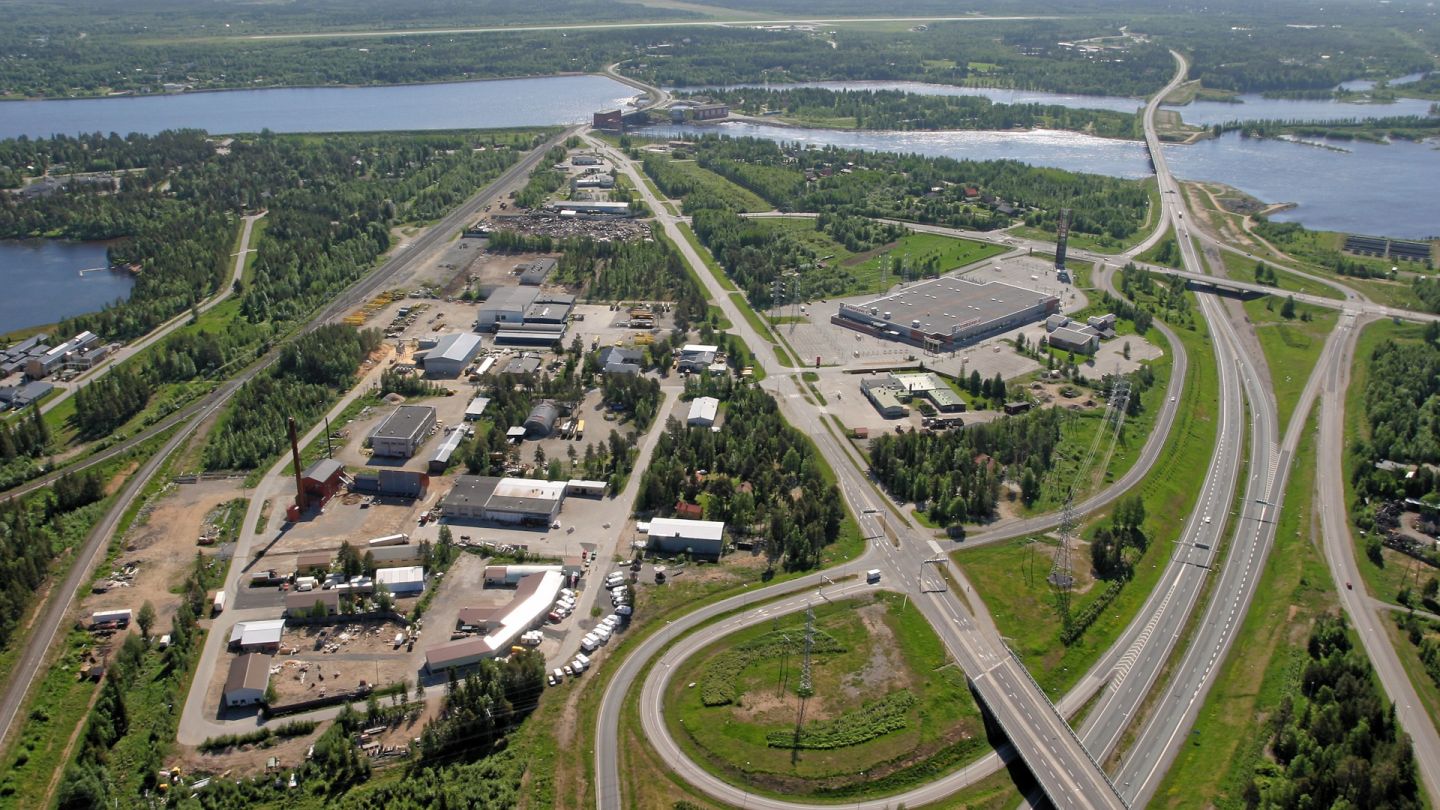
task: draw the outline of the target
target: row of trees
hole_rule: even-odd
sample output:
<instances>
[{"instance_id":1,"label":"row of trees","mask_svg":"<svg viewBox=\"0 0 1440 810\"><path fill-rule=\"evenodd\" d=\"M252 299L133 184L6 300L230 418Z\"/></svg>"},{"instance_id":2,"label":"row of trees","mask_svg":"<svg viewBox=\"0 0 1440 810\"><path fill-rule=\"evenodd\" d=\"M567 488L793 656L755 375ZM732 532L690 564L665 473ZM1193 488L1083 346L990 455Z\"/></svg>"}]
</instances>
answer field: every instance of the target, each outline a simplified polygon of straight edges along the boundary
<instances>
[{"instance_id":1,"label":"row of trees","mask_svg":"<svg viewBox=\"0 0 1440 810\"><path fill-rule=\"evenodd\" d=\"M780 113L800 121L824 123L837 121L857 129L880 130L1003 130L1025 128L1043 128L1085 131L1099 136L1129 138L1136 136L1136 114L1031 103L1013 104L997 103L983 96L951 95L925 95L895 90L833 90L811 87L747 87L721 91L707 90L706 95L715 97L748 114Z\"/></svg>"},{"instance_id":2,"label":"row of trees","mask_svg":"<svg viewBox=\"0 0 1440 810\"><path fill-rule=\"evenodd\" d=\"M705 518L727 522L734 534L762 538L770 565L781 564L788 570L808 569L818 565L823 548L837 538L845 511L834 486L826 480L818 453L804 435L784 421L772 396L752 385L737 385L728 392L722 430L692 429L674 419L668 421L640 485L635 511L670 514L677 502L705 503Z\"/></svg>"}]
</instances>

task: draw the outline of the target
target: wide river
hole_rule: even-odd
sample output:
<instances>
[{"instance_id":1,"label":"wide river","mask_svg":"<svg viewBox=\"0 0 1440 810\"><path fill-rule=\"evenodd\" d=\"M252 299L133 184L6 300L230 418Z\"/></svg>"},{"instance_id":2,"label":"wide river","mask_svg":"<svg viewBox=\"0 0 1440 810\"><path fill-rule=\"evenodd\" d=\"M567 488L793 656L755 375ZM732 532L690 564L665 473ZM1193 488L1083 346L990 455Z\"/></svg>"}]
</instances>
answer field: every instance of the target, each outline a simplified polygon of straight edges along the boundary
<instances>
[{"instance_id":1,"label":"wide river","mask_svg":"<svg viewBox=\"0 0 1440 810\"><path fill-rule=\"evenodd\" d=\"M155 132L166 128L195 127L218 133L270 130L278 132L387 131L573 124L587 120L592 111L624 105L636 95L634 89L602 76L558 77L386 87L251 90L127 98L0 103L0 137L86 132ZM1190 146L1170 146L1170 163L1182 178L1225 182L1268 202L1293 202L1297 207L1276 218L1297 220L1311 227L1414 238L1440 233L1433 211L1433 190L1440 186L1440 156L1432 144L1337 143L1330 148L1276 141L1258 141L1231 135ZM1073 132L854 132L729 123L699 128L656 127L646 131L656 134L712 132L885 151L897 151L975 159L1009 158L1033 164L1133 178L1149 175L1141 143L1096 138ZM1392 104L1275 100L1246 95L1239 103L1200 102L1177 108L1188 122L1204 124L1241 119L1333 119L1425 113L1430 103L1405 100ZM1133 112L1141 105L1138 99L945 86L911 82L827 82L814 85L839 89L890 88L911 92L980 95L1005 103L1032 102Z\"/></svg>"},{"instance_id":2,"label":"wide river","mask_svg":"<svg viewBox=\"0 0 1440 810\"><path fill-rule=\"evenodd\" d=\"M132 276L108 269L107 248L103 242L82 243L53 240L0 240L0 288L6 291L0 298L0 333L30 326L55 322L64 318L98 310L110 303L127 296L133 283Z\"/></svg>"}]
</instances>

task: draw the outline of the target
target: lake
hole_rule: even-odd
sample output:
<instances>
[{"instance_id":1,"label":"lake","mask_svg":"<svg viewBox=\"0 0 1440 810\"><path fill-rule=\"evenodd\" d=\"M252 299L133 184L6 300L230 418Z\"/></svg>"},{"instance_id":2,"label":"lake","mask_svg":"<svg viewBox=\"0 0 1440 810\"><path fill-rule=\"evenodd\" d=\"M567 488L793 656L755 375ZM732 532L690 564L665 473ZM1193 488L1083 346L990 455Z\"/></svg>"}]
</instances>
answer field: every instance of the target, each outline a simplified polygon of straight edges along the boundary
<instances>
[{"instance_id":1,"label":"lake","mask_svg":"<svg viewBox=\"0 0 1440 810\"><path fill-rule=\"evenodd\" d=\"M256 132L266 128L276 132L328 132L463 129L575 124L588 121L593 111L624 106L639 93L630 86L602 76L564 76L539 78L395 86L245 90L111 98L0 102L0 137L42 136L88 132L150 133L179 128L200 128L212 133Z\"/></svg>"},{"instance_id":2,"label":"lake","mask_svg":"<svg viewBox=\"0 0 1440 810\"><path fill-rule=\"evenodd\" d=\"M107 304L127 297L134 282L129 274L108 269L107 248L104 243L49 240L0 240L0 286L6 293L0 297L0 333L25 327L52 323L64 318L98 310Z\"/></svg>"}]
</instances>

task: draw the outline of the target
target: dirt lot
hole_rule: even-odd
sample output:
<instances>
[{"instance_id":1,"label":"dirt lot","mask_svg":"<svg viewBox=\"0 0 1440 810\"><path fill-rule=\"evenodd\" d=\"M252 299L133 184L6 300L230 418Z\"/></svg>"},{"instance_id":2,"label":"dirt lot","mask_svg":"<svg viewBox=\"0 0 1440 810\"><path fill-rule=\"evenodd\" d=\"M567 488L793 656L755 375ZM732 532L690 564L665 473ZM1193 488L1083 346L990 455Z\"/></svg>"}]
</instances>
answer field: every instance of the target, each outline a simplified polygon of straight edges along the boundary
<instances>
[{"instance_id":1,"label":"dirt lot","mask_svg":"<svg viewBox=\"0 0 1440 810\"><path fill-rule=\"evenodd\" d=\"M363 683L384 685L402 680L413 683L415 679L417 651L407 653L404 647L395 648L393 638L405 628L394 621L373 623L348 623L332 626L315 625L287 627L281 643L282 654L276 657L274 667L280 669L271 678L279 703L325 696L327 691L355 689ZM290 649L298 650L293 654L283 654Z\"/></svg>"},{"instance_id":2,"label":"dirt lot","mask_svg":"<svg viewBox=\"0 0 1440 810\"><path fill-rule=\"evenodd\" d=\"M238 478L185 484L172 484L146 508L148 516L136 521L125 537L126 552L119 558L117 568L131 562L137 563L133 578L103 594L90 594L82 601L82 612L87 615L96 611L129 608L136 610L147 600L154 606L157 616L155 626L161 634L169 627L180 597L170 591L182 582L200 547L197 542L208 514L219 505L243 495Z\"/></svg>"}]
</instances>

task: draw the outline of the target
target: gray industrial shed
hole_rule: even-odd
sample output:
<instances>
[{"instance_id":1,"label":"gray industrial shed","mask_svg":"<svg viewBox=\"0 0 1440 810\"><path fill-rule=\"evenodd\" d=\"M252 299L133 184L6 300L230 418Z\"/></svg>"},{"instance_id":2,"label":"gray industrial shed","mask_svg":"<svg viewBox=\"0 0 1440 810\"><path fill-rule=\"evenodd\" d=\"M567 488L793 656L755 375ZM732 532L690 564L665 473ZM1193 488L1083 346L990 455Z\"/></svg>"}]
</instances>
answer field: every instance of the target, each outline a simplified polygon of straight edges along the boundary
<instances>
[{"instance_id":1,"label":"gray industrial shed","mask_svg":"<svg viewBox=\"0 0 1440 810\"><path fill-rule=\"evenodd\" d=\"M423 368L428 375L441 377L457 377L475 356L481 345L481 336L471 333L449 333L440 338L426 354L422 361Z\"/></svg>"},{"instance_id":2,"label":"gray industrial shed","mask_svg":"<svg viewBox=\"0 0 1440 810\"><path fill-rule=\"evenodd\" d=\"M405 405L399 407L376 428L370 434L371 447L375 456L410 458L424 442L436 421L436 413L434 407Z\"/></svg>"},{"instance_id":3,"label":"gray industrial shed","mask_svg":"<svg viewBox=\"0 0 1440 810\"><path fill-rule=\"evenodd\" d=\"M533 407L524 424L527 436L542 438L549 435L560 414L560 408L554 401L544 400Z\"/></svg>"}]
</instances>

